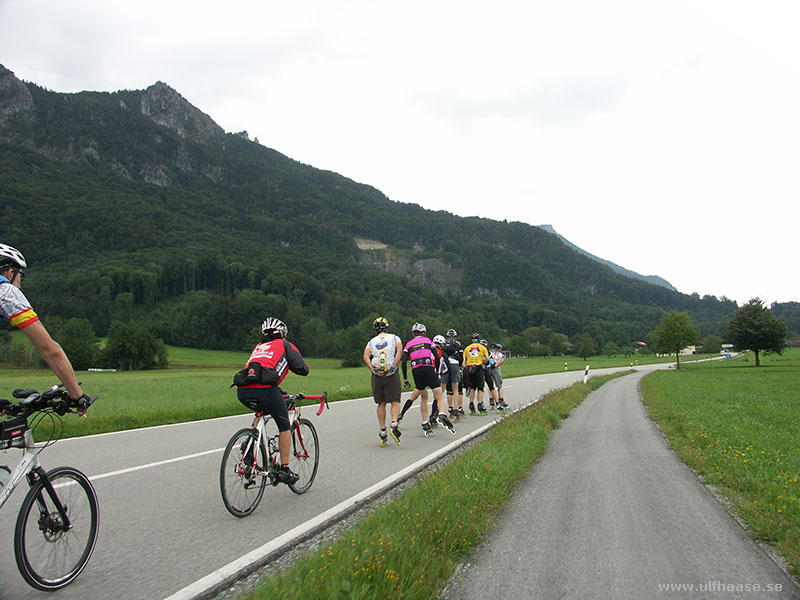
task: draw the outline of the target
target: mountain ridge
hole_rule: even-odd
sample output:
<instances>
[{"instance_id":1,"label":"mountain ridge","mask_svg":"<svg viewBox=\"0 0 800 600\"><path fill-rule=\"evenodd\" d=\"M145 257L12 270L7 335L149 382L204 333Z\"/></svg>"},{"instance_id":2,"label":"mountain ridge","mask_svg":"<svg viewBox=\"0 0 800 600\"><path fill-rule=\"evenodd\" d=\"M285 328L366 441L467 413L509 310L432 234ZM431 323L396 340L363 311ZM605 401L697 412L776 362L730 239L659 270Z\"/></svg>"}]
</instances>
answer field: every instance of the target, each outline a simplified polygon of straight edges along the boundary
<instances>
[{"instance_id":1,"label":"mountain ridge","mask_svg":"<svg viewBox=\"0 0 800 600\"><path fill-rule=\"evenodd\" d=\"M457 216L391 200L374 187L301 163L251 140L246 133L225 133L211 118L162 81L142 90L64 94L24 82L0 65L0 198L8 207L4 241L20 247L33 264L48 265L31 270L30 288L47 309L66 318L87 318L103 333L115 318L141 318L156 310L148 325L169 343L220 347L245 345L246 331L240 325L212 340L182 329L187 319L205 323L216 310L246 314L245 306L287 314L303 326L343 338L332 344L340 349L350 332L367 327L377 312L389 314L403 326L424 318L437 327L482 331L504 340L533 327L544 327L570 336L594 326L596 338L643 339L666 310L690 310L703 332L719 332L736 305L710 297L698 298L623 276L566 245L559 237L526 223ZM45 276L62 272L63 287L56 294ZM387 247L359 248L357 239L371 239Z\"/></svg>"},{"instance_id":2,"label":"mountain ridge","mask_svg":"<svg viewBox=\"0 0 800 600\"><path fill-rule=\"evenodd\" d=\"M622 275L664 287L673 291L679 291L673 285L666 280L656 275L642 275L605 259L596 256L584 250L564 237L556 231L552 225L548 224L540 224L538 227L556 236L568 246L597 262L606 265L614 271Z\"/></svg>"}]
</instances>

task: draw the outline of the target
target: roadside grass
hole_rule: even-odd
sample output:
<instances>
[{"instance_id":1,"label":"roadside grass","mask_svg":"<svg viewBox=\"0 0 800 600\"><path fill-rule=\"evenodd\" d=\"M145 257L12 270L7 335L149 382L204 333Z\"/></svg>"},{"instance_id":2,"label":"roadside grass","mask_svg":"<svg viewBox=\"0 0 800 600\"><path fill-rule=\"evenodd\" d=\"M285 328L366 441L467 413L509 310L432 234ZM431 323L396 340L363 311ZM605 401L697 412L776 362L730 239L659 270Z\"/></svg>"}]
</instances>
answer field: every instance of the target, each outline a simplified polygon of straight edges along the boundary
<instances>
[{"instance_id":1,"label":"roadside grass","mask_svg":"<svg viewBox=\"0 0 800 600\"><path fill-rule=\"evenodd\" d=\"M774 355L763 357L759 368L754 367L752 356L711 364L685 364L678 370L653 372L641 382L641 392L651 417L658 425L680 458L695 470L706 483L713 486L730 501L756 538L774 547L787 561L788 567L795 576L800 576L800 435L800 349L788 349L783 356Z\"/></svg>"},{"instance_id":2,"label":"roadside grass","mask_svg":"<svg viewBox=\"0 0 800 600\"><path fill-rule=\"evenodd\" d=\"M456 567L480 542L499 511L505 506L518 483L528 475L533 465L544 452L550 434L590 392L609 380L624 373L590 378L587 384L579 383L546 395L535 405L507 417L488 433L485 440L471 447L433 473L419 475L415 484L388 503L376 505L375 510L329 545L300 557L291 568L262 580L254 591L245 597L251 600L283 598L376 598L412 600L438 597Z\"/></svg>"}]
</instances>

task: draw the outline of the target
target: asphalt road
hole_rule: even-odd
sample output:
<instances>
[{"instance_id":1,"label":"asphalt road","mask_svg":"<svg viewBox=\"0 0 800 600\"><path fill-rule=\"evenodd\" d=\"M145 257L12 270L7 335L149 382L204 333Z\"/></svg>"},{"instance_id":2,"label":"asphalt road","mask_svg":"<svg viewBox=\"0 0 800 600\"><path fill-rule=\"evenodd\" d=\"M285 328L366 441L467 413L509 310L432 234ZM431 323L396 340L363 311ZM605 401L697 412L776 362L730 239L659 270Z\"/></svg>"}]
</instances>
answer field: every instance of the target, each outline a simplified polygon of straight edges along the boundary
<instances>
[{"instance_id":1,"label":"asphalt road","mask_svg":"<svg viewBox=\"0 0 800 600\"><path fill-rule=\"evenodd\" d=\"M259 508L250 516L240 520L227 513L220 498L218 478L222 450L232 433L250 423L251 417L243 416L152 428L61 441L41 454L40 459L47 470L64 464L77 467L92 479L100 502L100 535L91 563L72 585L47 597L62 599L113 598L117 600L161 600L167 597L186 598L221 574L257 558L311 523L336 519L336 513L361 500L368 489L376 490L415 469L491 421L492 417L468 417L458 425L455 437L440 428L431 438L423 437L418 409L412 408L403 423L402 445L379 448L374 403L370 398L336 403L319 418L311 406L302 411L315 425L320 436L321 461L317 479L309 492L298 497L285 486L269 488ZM0 600L24 600L44 596L23 582L13 557L13 527L27 487L18 488L2 510L0 529ZM584 377L582 371L508 379L505 396L512 408L531 402L549 390L566 386ZM302 379L290 377L284 389L318 394L321 390L302 390ZM1 463L14 465L19 458L15 450L0 456ZM99 402L113 403L115 399L104 397Z\"/></svg>"},{"instance_id":2,"label":"asphalt road","mask_svg":"<svg viewBox=\"0 0 800 600\"><path fill-rule=\"evenodd\" d=\"M552 437L546 454L515 494L512 502L497 518L496 527L455 577L442 598L449 600L539 598L622 599L671 598L799 598L798 591L780 569L725 510L688 467L679 461L648 417L637 393L641 373L610 381L587 398Z\"/></svg>"}]
</instances>

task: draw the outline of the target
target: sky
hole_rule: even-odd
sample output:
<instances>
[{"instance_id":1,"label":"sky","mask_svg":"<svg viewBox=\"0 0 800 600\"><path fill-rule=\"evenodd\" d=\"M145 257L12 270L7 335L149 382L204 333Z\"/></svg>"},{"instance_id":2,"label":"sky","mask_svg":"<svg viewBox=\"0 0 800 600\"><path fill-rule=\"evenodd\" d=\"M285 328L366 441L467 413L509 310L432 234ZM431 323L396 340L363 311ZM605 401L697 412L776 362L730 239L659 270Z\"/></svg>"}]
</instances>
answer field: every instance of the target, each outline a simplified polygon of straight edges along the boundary
<instances>
[{"instance_id":1,"label":"sky","mask_svg":"<svg viewBox=\"0 0 800 600\"><path fill-rule=\"evenodd\" d=\"M393 200L467 216L549 225L585 251L642 274L661 276L682 292L730 298L742 304L757 296L766 303L800 301L800 283L792 266L797 243L800 184L800 3L795 1L683 0L441 1L307 0L302 2L174 0L0 0L0 62L20 79L62 93L143 89L161 80L231 133L247 131L251 138L300 162L373 186Z\"/></svg>"}]
</instances>

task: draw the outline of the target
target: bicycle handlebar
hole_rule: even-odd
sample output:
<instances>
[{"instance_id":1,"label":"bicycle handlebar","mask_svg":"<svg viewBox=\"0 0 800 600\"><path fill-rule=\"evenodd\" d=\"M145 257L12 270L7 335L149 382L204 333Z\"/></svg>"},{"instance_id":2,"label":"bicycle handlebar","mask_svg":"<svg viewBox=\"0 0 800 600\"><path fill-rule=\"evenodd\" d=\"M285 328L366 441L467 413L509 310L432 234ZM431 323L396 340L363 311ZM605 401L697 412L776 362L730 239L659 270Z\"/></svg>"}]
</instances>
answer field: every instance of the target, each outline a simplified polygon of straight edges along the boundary
<instances>
[{"instance_id":1,"label":"bicycle handlebar","mask_svg":"<svg viewBox=\"0 0 800 600\"><path fill-rule=\"evenodd\" d=\"M316 412L317 416L321 415L326 406L329 410L329 406L327 398L327 390L320 395L306 395L302 393L291 395L287 394L283 394L283 398L287 400L291 400L295 402L301 400L305 399L316 400L320 400L320 404L319 408Z\"/></svg>"},{"instance_id":2,"label":"bicycle handlebar","mask_svg":"<svg viewBox=\"0 0 800 600\"><path fill-rule=\"evenodd\" d=\"M32 389L15 389L12 393L13 397L23 399L17 404L7 401L1 405L3 411L13 416L28 415L47 409L51 409L59 415L63 415L69 412L76 412L88 409L98 398L97 394L91 397L84 395L76 400L70 398L68 391L59 383L42 393Z\"/></svg>"}]
</instances>

